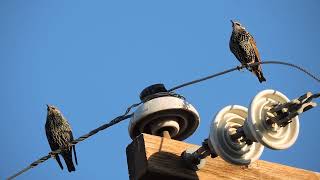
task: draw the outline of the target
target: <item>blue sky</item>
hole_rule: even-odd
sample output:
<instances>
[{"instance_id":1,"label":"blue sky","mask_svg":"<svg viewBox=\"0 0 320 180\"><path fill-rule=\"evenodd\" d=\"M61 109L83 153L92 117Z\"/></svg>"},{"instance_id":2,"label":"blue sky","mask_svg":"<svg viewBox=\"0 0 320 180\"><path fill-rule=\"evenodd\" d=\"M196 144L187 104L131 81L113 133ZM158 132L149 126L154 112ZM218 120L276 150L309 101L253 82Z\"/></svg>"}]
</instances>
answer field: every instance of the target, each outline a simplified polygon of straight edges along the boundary
<instances>
[{"instance_id":1,"label":"blue sky","mask_svg":"<svg viewBox=\"0 0 320 180\"><path fill-rule=\"evenodd\" d=\"M1 165L0 178L6 177L23 168L33 161L49 152L44 126L46 117L46 104L56 105L63 113L72 126L75 137L79 137L124 112L127 106L139 101L139 93L145 87L155 83L163 83L169 88L184 82L230 68L239 64L229 50L228 46L231 30L230 18L239 20L255 38L263 60L281 60L297 64L320 76L318 54L320 50L319 0L299 1L288 0L284 1L273 0L261 2L251 0L245 2L233 0L215 1L124 1L34 1L1 0L0 5L0 80L1 84L0 95L1 130L2 144L0 150ZM259 91L272 88L282 92L292 99L297 97L308 91L320 91L317 82L296 70L277 65L264 65L263 69L267 82L262 84L249 72L235 72L192 86L177 91L196 107L201 117L201 124L195 133L185 141L195 144L201 144L202 140L208 136L210 124L216 112L228 105L233 104L248 106L251 100ZM20 176L19 179L109 179L128 179L125 148L131 141L128 132L128 120L98 134L77 146L79 165L75 174L60 170L55 160L50 160ZM316 124L319 123L320 110L316 107L300 117L301 123L300 134L296 143L289 150L277 151L266 149L260 159L320 172L320 157L317 153L320 146L318 142L320 138Z\"/></svg>"}]
</instances>

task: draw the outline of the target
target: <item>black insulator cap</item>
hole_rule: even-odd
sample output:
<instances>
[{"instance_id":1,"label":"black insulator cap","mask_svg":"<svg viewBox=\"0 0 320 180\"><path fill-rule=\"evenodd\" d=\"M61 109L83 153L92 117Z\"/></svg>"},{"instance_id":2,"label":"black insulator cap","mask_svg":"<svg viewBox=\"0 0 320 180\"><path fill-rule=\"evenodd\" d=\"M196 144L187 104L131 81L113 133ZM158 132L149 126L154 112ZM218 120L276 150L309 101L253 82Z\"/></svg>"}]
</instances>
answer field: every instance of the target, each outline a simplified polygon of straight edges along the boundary
<instances>
[{"instance_id":1,"label":"black insulator cap","mask_svg":"<svg viewBox=\"0 0 320 180\"><path fill-rule=\"evenodd\" d=\"M161 92L168 92L164 85L165 84L155 84L150 86L149 86L144 89L140 94L140 100L144 101L143 100L147 97L154 94Z\"/></svg>"}]
</instances>

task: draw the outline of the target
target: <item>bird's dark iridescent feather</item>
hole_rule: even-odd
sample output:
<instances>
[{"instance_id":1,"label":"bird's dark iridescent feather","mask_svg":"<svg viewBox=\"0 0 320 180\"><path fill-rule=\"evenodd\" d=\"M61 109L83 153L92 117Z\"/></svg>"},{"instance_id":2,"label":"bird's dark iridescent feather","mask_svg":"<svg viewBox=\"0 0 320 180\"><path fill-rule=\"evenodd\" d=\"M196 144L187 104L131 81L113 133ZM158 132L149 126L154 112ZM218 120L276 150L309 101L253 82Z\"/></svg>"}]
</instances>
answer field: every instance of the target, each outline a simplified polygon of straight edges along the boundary
<instances>
[{"instance_id":1,"label":"bird's dark iridescent feather","mask_svg":"<svg viewBox=\"0 0 320 180\"><path fill-rule=\"evenodd\" d=\"M261 62L260 56L254 38L244 29L237 29L232 31L232 34L230 38L229 45L231 51L241 63L243 65L248 65L252 63L259 62ZM251 71L257 76L260 82L266 81L265 80L265 79L262 72L261 65L254 67L252 69L248 69Z\"/></svg>"},{"instance_id":2,"label":"bird's dark iridescent feather","mask_svg":"<svg viewBox=\"0 0 320 180\"><path fill-rule=\"evenodd\" d=\"M245 64L254 62L256 56L253 47L249 41L252 37L250 34L243 30L237 33L232 33L229 45L230 45L230 49L232 52L242 64Z\"/></svg>"},{"instance_id":3,"label":"bird's dark iridescent feather","mask_svg":"<svg viewBox=\"0 0 320 180\"><path fill-rule=\"evenodd\" d=\"M50 106L50 108L48 105L48 111L47 118L45 126L46 134L50 147L52 151L59 149L64 149L61 153L61 154L64 159L67 166L69 172L74 171L75 171L75 168L72 159L72 149L74 150L76 165L77 163L77 159L75 150L75 146L70 146L70 142L73 141L73 136L71 128L68 122L67 121L60 112L59 110L58 110L54 107ZM56 155L56 159L62 170L63 168L60 159L58 155Z\"/></svg>"}]
</instances>

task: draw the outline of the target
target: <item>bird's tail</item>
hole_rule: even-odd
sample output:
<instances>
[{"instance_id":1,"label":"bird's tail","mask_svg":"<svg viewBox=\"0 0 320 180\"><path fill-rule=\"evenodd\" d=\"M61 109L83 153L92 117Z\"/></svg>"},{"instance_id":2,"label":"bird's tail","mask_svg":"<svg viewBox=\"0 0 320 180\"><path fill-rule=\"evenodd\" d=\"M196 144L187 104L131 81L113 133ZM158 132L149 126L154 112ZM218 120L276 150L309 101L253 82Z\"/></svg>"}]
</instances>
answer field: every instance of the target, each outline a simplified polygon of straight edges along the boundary
<instances>
[{"instance_id":1,"label":"bird's tail","mask_svg":"<svg viewBox=\"0 0 320 180\"><path fill-rule=\"evenodd\" d=\"M266 80L264 76L263 75L262 71L256 71L255 73L258 78L260 83L267 81Z\"/></svg>"},{"instance_id":2,"label":"bird's tail","mask_svg":"<svg viewBox=\"0 0 320 180\"><path fill-rule=\"evenodd\" d=\"M62 155L64 159L67 166L69 172L75 171L75 167L73 163L72 157L72 153L71 149L68 151L63 153Z\"/></svg>"},{"instance_id":3,"label":"bird's tail","mask_svg":"<svg viewBox=\"0 0 320 180\"><path fill-rule=\"evenodd\" d=\"M75 145L73 145L72 147L74 154L75 158L75 162L77 166L78 164L76 152Z\"/></svg>"},{"instance_id":4,"label":"bird's tail","mask_svg":"<svg viewBox=\"0 0 320 180\"><path fill-rule=\"evenodd\" d=\"M53 158L55 158L59 165L62 170L63 170L63 166L60 159L58 154Z\"/></svg>"}]
</instances>

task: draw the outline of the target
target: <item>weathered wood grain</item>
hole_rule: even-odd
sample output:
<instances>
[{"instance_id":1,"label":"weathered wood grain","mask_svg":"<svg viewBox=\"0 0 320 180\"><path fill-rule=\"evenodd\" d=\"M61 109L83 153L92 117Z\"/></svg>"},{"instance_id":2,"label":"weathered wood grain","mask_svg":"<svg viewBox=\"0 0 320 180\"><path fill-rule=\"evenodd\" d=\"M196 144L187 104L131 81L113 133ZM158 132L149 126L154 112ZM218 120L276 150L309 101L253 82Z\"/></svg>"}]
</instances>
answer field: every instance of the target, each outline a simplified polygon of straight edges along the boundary
<instances>
[{"instance_id":1,"label":"weathered wood grain","mask_svg":"<svg viewBox=\"0 0 320 180\"><path fill-rule=\"evenodd\" d=\"M202 180L221 179L235 180L244 179L252 180L261 179L306 180L320 180L320 175L319 173L296 168L274 163L259 160L253 163L248 167L242 166L238 166L227 163L218 157L213 159L209 157L206 158L206 166L197 172L187 169L181 160L180 155L186 148L197 146L188 143L146 134L142 134L133 141L127 148L127 154L129 174L131 179L153 180L162 179L168 180L173 179L198 179Z\"/></svg>"}]
</instances>

